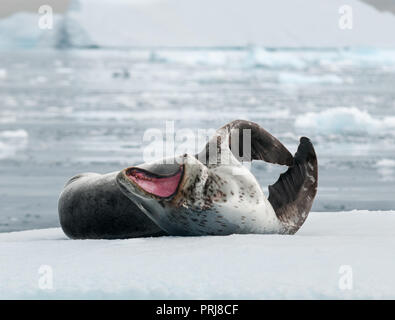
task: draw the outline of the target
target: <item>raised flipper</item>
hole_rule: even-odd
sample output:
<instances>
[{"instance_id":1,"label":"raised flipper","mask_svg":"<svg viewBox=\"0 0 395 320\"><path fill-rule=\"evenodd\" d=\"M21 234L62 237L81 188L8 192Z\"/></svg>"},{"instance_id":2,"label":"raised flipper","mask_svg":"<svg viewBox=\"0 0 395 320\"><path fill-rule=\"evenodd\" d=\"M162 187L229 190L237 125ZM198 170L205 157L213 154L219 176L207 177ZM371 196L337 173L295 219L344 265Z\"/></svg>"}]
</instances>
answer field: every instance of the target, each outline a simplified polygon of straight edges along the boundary
<instances>
[{"instance_id":1,"label":"raised flipper","mask_svg":"<svg viewBox=\"0 0 395 320\"><path fill-rule=\"evenodd\" d=\"M269 200L279 220L283 223L284 227L283 233L288 234L295 234L304 222L307 217L310 210L317 191L318 173L318 166L315 151L312 144L308 138L302 137L300 140L300 144L293 160L293 164L285 173L281 174L277 182L269 187Z\"/></svg>"},{"instance_id":2,"label":"raised flipper","mask_svg":"<svg viewBox=\"0 0 395 320\"><path fill-rule=\"evenodd\" d=\"M197 155L200 161L205 161L208 163L211 151L213 145L220 146L223 140L228 139L228 146L235 157L240 161L262 160L268 162L283 165L291 166L293 163L293 156L281 142L256 123L244 120L235 120L225 125L216 131L216 133L212 139L206 144L206 146L201 153ZM246 130L250 130L250 135L251 139L246 142L243 134ZM251 146L246 146L245 143L251 143ZM236 140L232 144L232 139ZM221 152L218 147L217 152Z\"/></svg>"}]
</instances>

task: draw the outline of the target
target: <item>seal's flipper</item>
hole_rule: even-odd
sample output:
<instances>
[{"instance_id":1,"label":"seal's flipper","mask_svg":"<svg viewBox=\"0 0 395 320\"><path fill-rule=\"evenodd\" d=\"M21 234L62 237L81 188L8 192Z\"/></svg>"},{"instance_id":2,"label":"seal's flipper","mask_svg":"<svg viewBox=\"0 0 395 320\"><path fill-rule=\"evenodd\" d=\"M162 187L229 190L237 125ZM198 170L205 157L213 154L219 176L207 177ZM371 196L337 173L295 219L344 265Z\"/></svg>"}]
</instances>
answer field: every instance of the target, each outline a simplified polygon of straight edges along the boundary
<instances>
[{"instance_id":1,"label":"seal's flipper","mask_svg":"<svg viewBox=\"0 0 395 320\"><path fill-rule=\"evenodd\" d=\"M199 159L206 157L208 161L211 147L213 144L220 145L224 139L228 139L229 147L235 157L240 161L262 160L268 162L277 164L291 166L293 163L293 156L280 141L256 123L244 120L235 120L218 129L215 136L208 142L204 150L198 155ZM251 139L246 140L245 131L249 130ZM245 145L245 143L250 143L252 146Z\"/></svg>"},{"instance_id":2,"label":"seal's flipper","mask_svg":"<svg viewBox=\"0 0 395 320\"><path fill-rule=\"evenodd\" d=\"M278 218L284 224L284 233L293 234L299 229L304 222L310 210L317 191L318 173L318 167L316 155L312 144L308 138L302 137L297 151L294 157L293 164L285 173L281 174L277 182L269 187L269 200Z\"/></svg>"}]
</instances>

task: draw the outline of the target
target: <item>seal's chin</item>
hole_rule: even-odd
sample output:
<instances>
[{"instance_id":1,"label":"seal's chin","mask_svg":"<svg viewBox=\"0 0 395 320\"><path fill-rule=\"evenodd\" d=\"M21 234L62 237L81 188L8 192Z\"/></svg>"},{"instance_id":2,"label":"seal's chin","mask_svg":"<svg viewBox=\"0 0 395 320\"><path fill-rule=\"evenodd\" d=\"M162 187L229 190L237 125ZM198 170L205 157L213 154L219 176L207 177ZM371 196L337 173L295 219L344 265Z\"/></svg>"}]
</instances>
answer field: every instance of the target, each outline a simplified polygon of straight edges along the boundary
<instances>
[{"instance_id":1,"label":"seal's chin","mask_svg":"<svg viewBox=\"0 0 395 320\"><path fill-rule=\"evenodd\" d=\"M143 169L138 167L131 167L125 171L125 175L128 179L130 181L141 190L150 195L161 198L170 198L174 196L177 192L180 184L182 180L184 171L183 165L179 166L177 171L170 174L157 174Z\"/></svg>"}]
</instances>

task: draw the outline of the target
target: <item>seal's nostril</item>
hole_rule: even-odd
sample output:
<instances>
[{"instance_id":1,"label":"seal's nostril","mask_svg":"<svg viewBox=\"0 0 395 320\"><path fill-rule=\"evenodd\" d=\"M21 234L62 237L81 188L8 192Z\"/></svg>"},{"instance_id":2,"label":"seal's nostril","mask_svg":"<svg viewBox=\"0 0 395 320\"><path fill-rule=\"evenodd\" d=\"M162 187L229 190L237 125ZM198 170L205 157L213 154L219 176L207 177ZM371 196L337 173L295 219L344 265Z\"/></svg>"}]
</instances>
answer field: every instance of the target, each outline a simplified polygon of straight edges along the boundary
<instances>
[{"instance_id":1,"label":"seal's nostril","mask_svg":"<svg viewBox=\"0 0 395 320\"><path fill-rule=\"evenodd\" d=\"M135 175L135 170L133 168L129 168L125 170L125 173L127 176L131 176Z\"/></svg>"}]
</instances>

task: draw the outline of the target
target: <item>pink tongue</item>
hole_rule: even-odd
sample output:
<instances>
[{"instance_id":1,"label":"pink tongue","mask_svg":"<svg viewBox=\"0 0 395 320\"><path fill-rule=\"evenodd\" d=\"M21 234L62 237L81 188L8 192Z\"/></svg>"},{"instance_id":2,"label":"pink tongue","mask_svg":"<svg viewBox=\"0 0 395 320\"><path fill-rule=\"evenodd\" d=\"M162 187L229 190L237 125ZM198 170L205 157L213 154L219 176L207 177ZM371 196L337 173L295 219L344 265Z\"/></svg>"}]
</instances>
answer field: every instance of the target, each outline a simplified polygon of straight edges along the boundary
<instances>
[{"instance_id":1,"label":"pink tongue","mask_svg":"<svg viewBox=\"0 0 395 320\"><path fill-rule=\"evenodd\" d=\"M143 189L148 192L157 196L162 197L168 197L172 195L176 190L178 186L179 182L181 178L181 172L173 176L169 177L158 178L150 177L146 176L143 172L133 172L129 177Z\"/></svg>"}]
</instances>

